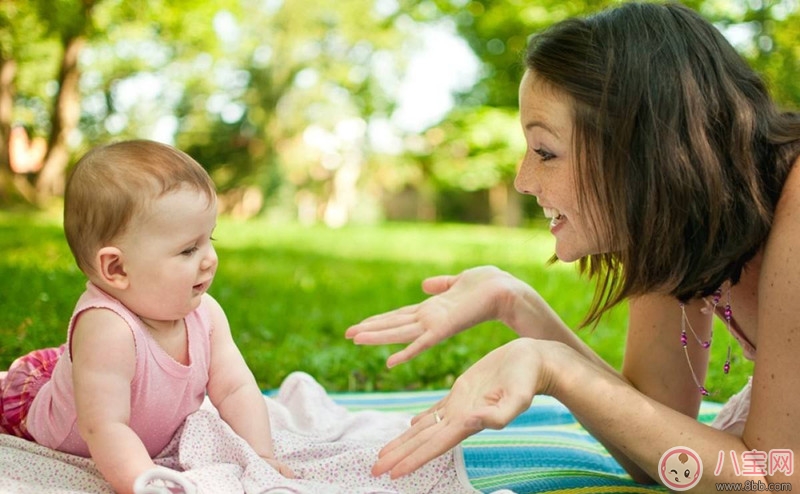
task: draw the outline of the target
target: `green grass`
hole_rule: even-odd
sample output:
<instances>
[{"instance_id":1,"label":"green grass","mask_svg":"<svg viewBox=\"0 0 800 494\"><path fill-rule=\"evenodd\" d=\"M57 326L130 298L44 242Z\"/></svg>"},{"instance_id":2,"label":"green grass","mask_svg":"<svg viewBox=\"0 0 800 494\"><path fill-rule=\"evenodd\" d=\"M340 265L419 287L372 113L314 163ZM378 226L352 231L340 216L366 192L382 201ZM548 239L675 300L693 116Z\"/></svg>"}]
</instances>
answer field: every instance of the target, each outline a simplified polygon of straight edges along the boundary
<instances>
[{"instance_id":1,"label":"green grass","mask_svg":"<svg viewBox=\"0 0 800 494\"><path fill-rule=\"evenodd\" d=\"M442 343L411 362L388 371L384 360L400 347L358 347L342 337L347 327L371 315L424 299L419 282L431 274L454 273L471 266L491 263L531 283L572 328L578 325L591 298L593 288L568 265L545 266L552 251L552 239L546 231L466 225L389 224L379 227L350 227L339 229L271 224L259 221L239 222L222 218L215 234L221 264L211 292L225 308L237 343L263 389L275 388L291 371L302 370L313 375L330 391L438 389L449 387L457 375L487 352L515 336L500 323L486 323ZM67 321L86 281L71 259L58 218L41 214L0 213L0 301L0 369L7 368L13 359L29 350L63 343ZM619 367L624 349L625 307L617 307L593 330L580 330L578 334L614 366ZM725 345L714 345L708 387L716 391L714 399L724 400L743 385L752 369L736 346L732 374L722 377L720 368L724 359Z\"/></svg>"}]
</instances>

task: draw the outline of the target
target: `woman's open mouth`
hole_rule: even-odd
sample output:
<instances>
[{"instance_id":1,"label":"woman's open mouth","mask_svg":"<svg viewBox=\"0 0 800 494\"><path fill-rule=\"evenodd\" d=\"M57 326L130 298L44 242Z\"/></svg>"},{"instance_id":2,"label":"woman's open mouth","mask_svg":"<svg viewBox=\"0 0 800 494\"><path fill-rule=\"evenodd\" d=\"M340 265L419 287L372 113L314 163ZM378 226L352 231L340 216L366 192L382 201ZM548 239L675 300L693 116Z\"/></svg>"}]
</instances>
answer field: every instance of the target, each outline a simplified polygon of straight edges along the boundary
<instances>
[{"instance_id":1,"label":"woman's open mouth","mask_svg":"<svg viewBox=\"0 0 800 494\"><path fill-rule=\"evenodd\" d=\"M558 210L554 208L543 208L543 211L546 218L550 219L550 228L551 230L560 224L565 218L563 214Z\"/></svg>"}]
</instances>

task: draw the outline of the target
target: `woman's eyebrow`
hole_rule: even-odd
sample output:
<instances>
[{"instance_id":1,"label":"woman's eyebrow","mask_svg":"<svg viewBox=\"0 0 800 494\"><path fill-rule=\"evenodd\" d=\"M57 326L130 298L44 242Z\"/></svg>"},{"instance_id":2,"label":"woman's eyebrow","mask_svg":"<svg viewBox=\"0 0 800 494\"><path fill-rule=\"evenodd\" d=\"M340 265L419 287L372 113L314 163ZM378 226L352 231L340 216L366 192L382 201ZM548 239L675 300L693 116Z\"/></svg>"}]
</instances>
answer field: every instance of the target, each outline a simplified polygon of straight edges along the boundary
<instances>
[{"instance_id":1,"label":"woman's eyebrow","mask_svg":"<svg viewBox=\"0 0 800 494\"><path fill-rule=\"evenodd\" d=\"M538 127L543 129L547 132L553 135L558 138L560 138L560 134L552 127L545 122L540 120L533 120L526 123L525 126L525 130L530 130L535 127Z\"/></svg>"}]
</instances>

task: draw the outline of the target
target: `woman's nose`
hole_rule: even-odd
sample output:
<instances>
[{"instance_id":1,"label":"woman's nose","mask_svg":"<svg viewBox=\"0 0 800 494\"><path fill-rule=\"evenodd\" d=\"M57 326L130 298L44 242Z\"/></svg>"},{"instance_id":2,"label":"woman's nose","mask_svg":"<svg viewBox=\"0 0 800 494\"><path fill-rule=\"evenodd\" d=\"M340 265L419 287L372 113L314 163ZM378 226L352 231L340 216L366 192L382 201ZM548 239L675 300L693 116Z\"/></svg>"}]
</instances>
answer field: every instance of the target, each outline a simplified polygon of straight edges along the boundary
<instances>
[{"instance_id":1,"label":"woman's nose","mask_svg":"<svg viewBox=\"0 0 800 494\"><path fill-rule=\"evenodd\" d=\"M516 176L514 182L515 189L520 193L528 195L538 195L540 188L534 169L534 165L526 156L520 165Z\"/></svg>"}]
</instances>

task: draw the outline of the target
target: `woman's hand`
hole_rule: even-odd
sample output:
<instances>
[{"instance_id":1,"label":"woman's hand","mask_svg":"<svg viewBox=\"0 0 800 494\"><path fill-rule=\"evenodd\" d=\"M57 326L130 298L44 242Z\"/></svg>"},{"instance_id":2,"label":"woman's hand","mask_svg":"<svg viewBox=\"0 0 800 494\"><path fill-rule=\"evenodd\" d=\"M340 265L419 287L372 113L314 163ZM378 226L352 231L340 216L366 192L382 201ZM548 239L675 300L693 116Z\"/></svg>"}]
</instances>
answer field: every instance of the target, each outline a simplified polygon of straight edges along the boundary
<instances>
[{"instance_id":1,"label":"woman's hand","mask_svg":"<svg viewBox=\"0 0 800 494\"><path fill-rule=\"evenodd\" d=\"M504 310L511 305L515 289L526 285L509 274L493 266L483 266L466 270L457 275L441 275L424 280L422 286L424 292L433 296L422 302L371 317L349 328L344 335L358 345L372 345L410 343L406 348L390 356L386 366L391 367L408 361L439 342L479 323L500 318Z\"/></svg>"},{"instance_id":2,"label":"woman's hand","mask_svg":"<svg viewBox=\"0 0 800 494\"><path fill-rule=\"evenodd\" d=\"M408 430L385 446L379 453L379 459L373 467L372 474L378 476L388 472L395 478L411 473L429 461L448 451L466 438L486 428L501 429L530 407L533 397L539 393L548 393L554 384L552 380L555 373L550 371L544 357L560 354L556 349L568 347L556 342L519 338L492 351L472 366L456 380L449 394L428 410L414 417Z\"/></svg>"}]
</instances>

